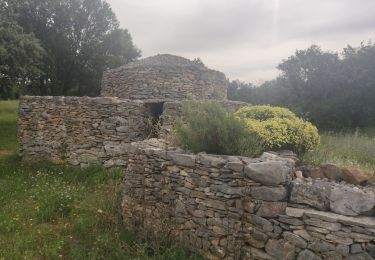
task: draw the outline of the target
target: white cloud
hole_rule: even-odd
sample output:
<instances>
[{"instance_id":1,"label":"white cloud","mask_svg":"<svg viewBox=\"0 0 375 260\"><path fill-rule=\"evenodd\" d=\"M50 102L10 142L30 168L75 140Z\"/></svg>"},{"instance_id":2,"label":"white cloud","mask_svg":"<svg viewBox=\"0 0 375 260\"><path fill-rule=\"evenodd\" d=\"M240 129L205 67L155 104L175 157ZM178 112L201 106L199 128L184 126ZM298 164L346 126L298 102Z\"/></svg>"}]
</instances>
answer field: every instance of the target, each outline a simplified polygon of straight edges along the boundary
<instances>
[{"instance_id":1,"label":"white cloud","mask_svg":"<svg viewBox=\"0 0 375 260\"><path fill-rule=\"evenodd\" d=\"M348 44L357 45L363 40L367 40L375 36L375 0L329 0L323 1L301 0L129 0L107 0L111 5L123 27L128 29L132 35L135 43L142 51L144 58L159 53L170 53L191 58L200 57L209 67L223 71L229 78L255 82L263 81L275 77L278 73L275 67L283 59L293 54L296 49L306 48L312 44L316 44L333 51L340 51Z\"/></svg>"}]
</instances>

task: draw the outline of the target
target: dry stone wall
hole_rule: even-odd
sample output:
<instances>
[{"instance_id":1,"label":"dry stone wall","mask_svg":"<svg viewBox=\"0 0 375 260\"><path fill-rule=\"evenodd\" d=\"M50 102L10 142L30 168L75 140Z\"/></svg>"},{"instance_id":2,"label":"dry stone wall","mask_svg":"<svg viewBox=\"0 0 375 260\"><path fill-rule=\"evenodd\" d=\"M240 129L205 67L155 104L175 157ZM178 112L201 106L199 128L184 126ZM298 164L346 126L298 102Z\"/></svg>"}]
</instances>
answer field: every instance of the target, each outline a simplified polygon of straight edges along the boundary
<instances>
[{"instance_id":1,"label":"dry stone wall","mask_svg":"<svg viewBox=\"0 0 375 260\"><path fill-rule=\"evenodd\" d=\"M80 97L49 97L25 96L20 99L18 126L18 134L20 145L20 151L24 158L48 158L56 161L65 160L74 165L84 165L93 161L103 163L107 166L122 166L127 164L128 145L130 142L144 140L147 136L149 112L142 101L134 101L103 97L96 98Z\"/></svg>"},{"instance_id":2,"label":"dry stone wall","mask_svg":"<svg viewBox=\"0 0 375 260\"><path fill-rule=\"evenodd\" d=\"M174 100L183 100L193 96L199 99L212 99L223 100L227 99L227 92L228 82L224 74L218 71L209 69L202 65L178 56L164 54L133 62L121 67L107 71L103 75L101 96L114 96L129 99L151 99Z\"/></svg>"},{"instance_id":3,"label":"dry stone wall","mask_svg":"<svg viewBox=\"0 0 375 260\"><path fill-rule=\"evenodd\" d=\"M155 139L132 144L133 154L130 158L124 180L124 192L122 204L124 221L129 225L140 230L149 227L153 230L169 232L179 240L202 253L207 259L374 259L375 255L375 191L369 188L330 182L326 180L316 180L297 178L293 176L294 162L293 157L265 153L259 158L254 159L232 156L216 156L204 154L189 154L179 149L167 147Z\"/></svg>"},{"instance_id":4,"label":"dry stone wall","mask_svg":"<svg viewBox=\"0 0 375 260\"><path fill-rule=\"evenodd\" d=\"M18 133L21 154L26 160L37 157L51 159L55 161L67 161L73 165L86 165L93 162L102 163L105 167L126 166L130 143L144 140L150 136L152 128L152 123L156 123L159 117L163 123L160 135L165 136L171 132L176 118L181 116L182 102L161 102L157 100L129 100L107 97L90 98L86 97L51 97L25 96L20 99L19 118L19 129ZM220 101L229 109L245 104L240 102Z\"/></svg>"}]
</instances>

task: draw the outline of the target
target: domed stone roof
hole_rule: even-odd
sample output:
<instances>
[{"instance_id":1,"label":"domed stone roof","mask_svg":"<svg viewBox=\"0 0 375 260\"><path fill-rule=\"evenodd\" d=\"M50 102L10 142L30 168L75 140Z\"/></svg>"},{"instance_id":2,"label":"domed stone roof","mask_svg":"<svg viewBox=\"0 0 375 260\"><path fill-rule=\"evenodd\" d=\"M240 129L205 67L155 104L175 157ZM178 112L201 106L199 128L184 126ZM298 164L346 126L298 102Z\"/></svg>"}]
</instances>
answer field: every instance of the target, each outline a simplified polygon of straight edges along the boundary
<instances>
[{"instance_id":1,"label":"domed stone roof","mask_svg":"<svg viewBox=\"0 0 375 260\"><path fill-rule=\"evenodd\" d=\"M189 67L189 66L198 68L203 69L207 69L203 64L195 61L192 61L186 58L174 55L168 54L160 54L153 56L149 57L133 62L132 62L121 67L117 69L130 68L139 67L156 66L160 66L181 67Z\"/></svg>"},{"instance_id":2,"label":"domed stone roof","mask_svg":"<svg viewBox=\"0 0 375 260\"><path fill-rule=\"evenodd\" d=\"M224 100L227 96L228 81L223 73L209 69L201 62L196 60L192 61L182 57L169 54L161 54L130 63L115 69L105 72L103 76L101 96L112 96L129 99L157 99L182 100L192 96L201 99L213 99Z\"/></svg>"}]
</instances>

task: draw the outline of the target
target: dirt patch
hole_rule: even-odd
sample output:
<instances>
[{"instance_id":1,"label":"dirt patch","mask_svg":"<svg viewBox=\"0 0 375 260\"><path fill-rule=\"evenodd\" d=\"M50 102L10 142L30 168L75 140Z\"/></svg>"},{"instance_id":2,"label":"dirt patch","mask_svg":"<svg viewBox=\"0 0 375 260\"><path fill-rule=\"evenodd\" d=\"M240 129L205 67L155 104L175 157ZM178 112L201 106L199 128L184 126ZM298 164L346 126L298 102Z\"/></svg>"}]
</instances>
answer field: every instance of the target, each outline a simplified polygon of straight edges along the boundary
<instances>
[{"instance_id":1,"label":"dirt patch","mask_svg":"<svg viewBox=\"0 0 375 260\"><path fill-rule=\"evenodd\" d=\"M10 154L14 153L14 151L6 150L1 150L0 148L0 158L1 156L12 155Z\"/></svg>"}]
</instances>

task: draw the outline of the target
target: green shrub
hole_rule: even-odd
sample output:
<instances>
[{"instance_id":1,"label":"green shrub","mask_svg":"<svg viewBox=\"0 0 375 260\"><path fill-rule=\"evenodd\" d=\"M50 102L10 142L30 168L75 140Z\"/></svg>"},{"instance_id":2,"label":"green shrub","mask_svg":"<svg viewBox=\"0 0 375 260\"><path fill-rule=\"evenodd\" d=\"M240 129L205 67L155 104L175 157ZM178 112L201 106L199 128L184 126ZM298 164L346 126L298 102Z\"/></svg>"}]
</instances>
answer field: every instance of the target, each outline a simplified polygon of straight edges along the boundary
<instances>
[{"instance_id":1,"label":"green shrub","mask_svg":"<svg viewBox=\"0 0 375 260\"><path fill-rule=\"evenodd\" d=\"M285 108L279 107L272 107L264 105L259 105L261 106L247 106L242 108L236 112L236 115L242 118L247 119L254 119L259 121L263 121L275 118L280 118L295 119L296 117L294 113L289 110Z\"/></svg>"},{"instance_id":2,"label":"green shrub","mask_svg":"<svg viewBox=\"0 0 375 260\"><path fill-rule=\"evenodd\" d=\"M238 155L253 157L259 155L263 150L263 141L256 135L248 131L245 122L228 111L219 103L213 102L189 101L183 105L183 118L177 120L174 139L177 144L184 148L196 153L199 152L205 152L213 154Z\"/></svg>"},{"instance_id":3,"label":"green shrub","mask_svg":"<svg viewBox=\"0 0 375 260\"><path fill-rule=\"evenodd\" d=\"M236 115L240 118L244 119L250 132L254 133L264 140L266 148L272 150L280 150L284 149L291 150L299 154L303 153L309 150L316 148L319 143L320 139L317 128L309 122L303 120L295 116L292 112L285 108L265 106L254 106L252 107L245 107L236 112Z\"/></svg>"}]
</instances>

